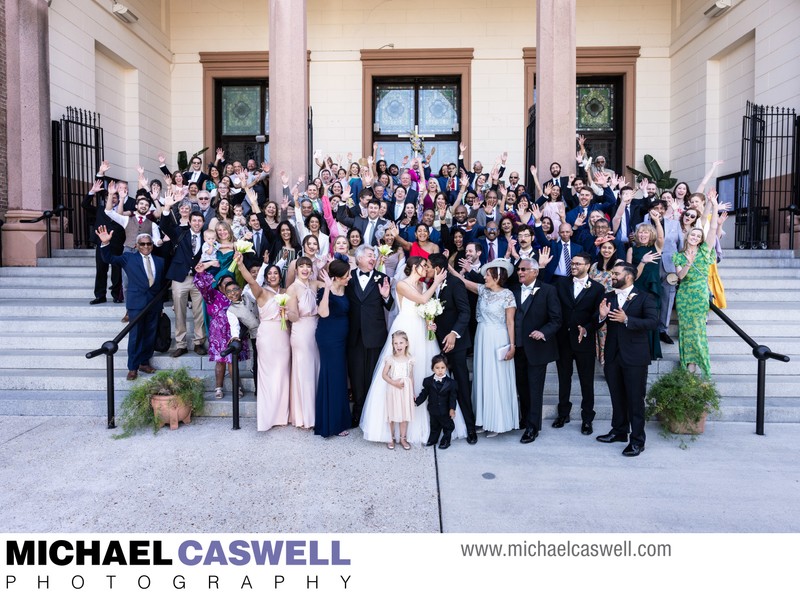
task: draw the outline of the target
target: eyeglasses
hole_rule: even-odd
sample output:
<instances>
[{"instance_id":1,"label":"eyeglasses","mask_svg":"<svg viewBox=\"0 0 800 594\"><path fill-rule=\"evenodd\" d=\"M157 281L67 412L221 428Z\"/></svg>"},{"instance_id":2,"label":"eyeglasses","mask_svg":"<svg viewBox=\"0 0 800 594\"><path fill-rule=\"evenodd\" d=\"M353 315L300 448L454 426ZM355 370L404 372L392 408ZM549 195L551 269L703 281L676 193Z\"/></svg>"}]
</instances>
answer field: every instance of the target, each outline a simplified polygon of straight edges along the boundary
<instances>
[{"instance_id":1,"label":"eyeglasses","mask_svg":"<svg viewBox=\"0 0 800 594\"><path fill-rule=\"evenodd\" d=\"M517 268L518 272L526 272L534 270L531 268Z\"/></svg>"},{"instance_id":2,"label":"eyeglasses","mask_svg":"<svg viewBox=\"0 0 800 594\"><path fill-rule=\"evenodd\" d=\"M211 198L205 197L198 197L198 201L209 201L210 199Z\"/></svg>"},{"instance_id":3,"label":"eyeglasses","mask_svg":"<svg viewBox=\"0 0 800 594\"><path fill-rule=\"evenodd\" d=\"M509 176L509 179L519 179L519 176Z\"/></svg>"},{"instance_id":4,"label":"eyeglasses","mask_svg":"<svg viewBox=\"0 0 800 594\"><path fill-rule=\"evenodd\" d=\"M141 242L137 244L142 247L152 247L153 245L153 243L151 242L147 242L143 243Z\"/></svg>"}]
</instances>

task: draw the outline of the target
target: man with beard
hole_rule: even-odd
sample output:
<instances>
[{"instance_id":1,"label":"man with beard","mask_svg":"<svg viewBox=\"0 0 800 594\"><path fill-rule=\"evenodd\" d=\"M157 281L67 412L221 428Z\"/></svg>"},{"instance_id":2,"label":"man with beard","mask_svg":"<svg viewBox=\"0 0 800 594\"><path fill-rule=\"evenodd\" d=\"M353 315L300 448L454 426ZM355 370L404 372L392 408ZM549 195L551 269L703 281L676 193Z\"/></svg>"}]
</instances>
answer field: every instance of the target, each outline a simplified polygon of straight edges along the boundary
<instances>
[{"instance_id":1,"label":"man with beard","mask_svg":"<svg viewBox=\"0 0 800 594\"><path fill-rule=\"evenodd\" d=\"M658 327L658 309L654 300L647 291L635 290L633 284L636 277L636 270L631 264L623 262L615 265L611 272L613 291L606 294L599 307L599 324L607 326L604 372L611 396L612 408L612 426L610 432L595 438L602 443L629 442L622 454L628 457L638 456L645 448L645 396L650 354L647 332Z\"/></svg>"}]
</instances>

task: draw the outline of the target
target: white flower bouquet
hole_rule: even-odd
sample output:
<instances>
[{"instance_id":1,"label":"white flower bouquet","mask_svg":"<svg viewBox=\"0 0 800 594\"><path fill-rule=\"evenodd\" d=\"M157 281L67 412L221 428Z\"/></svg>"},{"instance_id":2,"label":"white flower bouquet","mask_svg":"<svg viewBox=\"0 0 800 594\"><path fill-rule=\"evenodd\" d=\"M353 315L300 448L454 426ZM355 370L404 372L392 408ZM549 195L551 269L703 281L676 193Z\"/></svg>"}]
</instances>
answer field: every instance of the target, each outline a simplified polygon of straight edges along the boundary
<instances>
[{"instance_id":1,"label":"white flower bouquet","mask_svg":"<svg viewBox=\"0 0 800 594\"><path fill-rule=\"evenodd\" d=\"M385 245L381 245L378 247L379 259L379 263L377 267L379 272L385 273L385 263L386 259L392 252L392 247Z\"/></svg>"},{"instance_id":2,"label":"white flower bouquet","mask_svg":"<svg viewBox=\"0 0 800 594\"><path fill-rule=\"evenodd\" d=\"M249 253L255 253L253 247L253 243L245 240L239 240L234 243L234 251L244 254ZM230 273L234 273L238 266L235 261L229 266L228 270Z\"/></svg>"},{"instance_id":3,"label":"white flower bouquet","mask_svg":"<svg viewBox=\"0 0 800 594\"><path fill-rule=\"evenodd\" d=\"M435 332L436 326L434 322L434 319L443 312L443 302L436 298L432 298L427 303L416 305L417 314L426 321L427 335L427 339L432 341L436 339Z\"/></svg>"},{"instance_id":4,"label":"white flower bouquet","mask_svg":"<svg viewBox=\"0 0 800 594\"><path fill-rule=\"evenodd\" d=\"M276 302L280 308L281 320L281 330L287 330L286 314L285 309L289 299L289 295L285 294L277 294L274 298Z\"/></svg>"}]
</instances>

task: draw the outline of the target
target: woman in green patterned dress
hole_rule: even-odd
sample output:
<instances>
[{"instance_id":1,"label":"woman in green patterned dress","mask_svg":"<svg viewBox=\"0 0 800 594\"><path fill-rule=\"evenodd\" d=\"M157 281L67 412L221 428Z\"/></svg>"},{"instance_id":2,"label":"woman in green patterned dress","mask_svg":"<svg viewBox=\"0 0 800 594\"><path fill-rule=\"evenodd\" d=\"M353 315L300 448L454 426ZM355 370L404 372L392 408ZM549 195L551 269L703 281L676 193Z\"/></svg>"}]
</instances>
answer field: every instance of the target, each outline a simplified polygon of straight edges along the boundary
<instances>
[{"instance_id":1,"label":"woman in green patterned dress","mask_svg":"<svg viewBox=\"0 0 800 594\"><path fill-rule=\"evenodd\" d=\"M716 196L710 192L708 198L711 202L712 217L708 231L705 236L701 228L692 228L687 233L683 250L673 255L673 259L680 282L676 297L676 304L679 322L679 342L680 364L692 372L696 372L698 365L706 378L710 377L710 364L706 325L709 306L708 275L711 265L716 259L714 248L718 223L718 207Z\"/></svg>"}]
</instances>

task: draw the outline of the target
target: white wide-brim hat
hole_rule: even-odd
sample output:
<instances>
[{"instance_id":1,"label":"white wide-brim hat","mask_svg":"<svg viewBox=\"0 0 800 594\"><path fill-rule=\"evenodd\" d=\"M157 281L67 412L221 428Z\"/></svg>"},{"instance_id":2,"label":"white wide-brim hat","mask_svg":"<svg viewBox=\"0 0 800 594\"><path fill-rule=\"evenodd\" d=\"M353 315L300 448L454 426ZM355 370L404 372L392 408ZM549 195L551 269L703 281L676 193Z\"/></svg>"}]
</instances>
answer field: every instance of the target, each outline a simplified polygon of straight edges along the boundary
<instances>
[{"instance_id":1,"label":"white wide-brim hat","mask_svg":"<svg viewBox=\"0 0 800 594\"><path fill-rule=\"evenodd\" d=\"M487 271L491 268L500 268L504 269L509 277L513 274L514 270L513 266L509 260L505 258L497 258L483 265L480 270L481 275L485 275Z\"/></svg>"}]
</instances>

